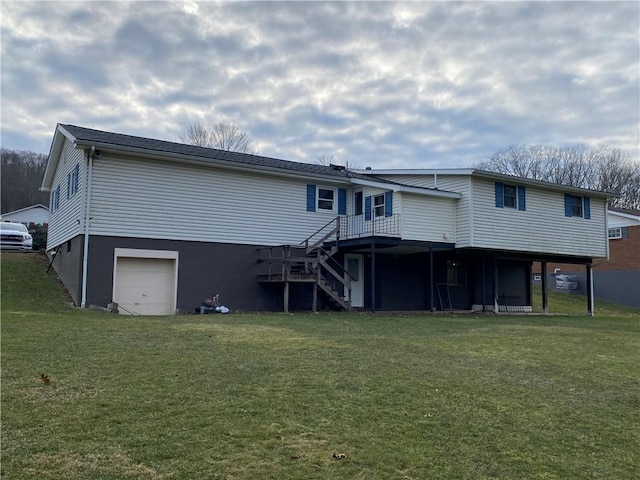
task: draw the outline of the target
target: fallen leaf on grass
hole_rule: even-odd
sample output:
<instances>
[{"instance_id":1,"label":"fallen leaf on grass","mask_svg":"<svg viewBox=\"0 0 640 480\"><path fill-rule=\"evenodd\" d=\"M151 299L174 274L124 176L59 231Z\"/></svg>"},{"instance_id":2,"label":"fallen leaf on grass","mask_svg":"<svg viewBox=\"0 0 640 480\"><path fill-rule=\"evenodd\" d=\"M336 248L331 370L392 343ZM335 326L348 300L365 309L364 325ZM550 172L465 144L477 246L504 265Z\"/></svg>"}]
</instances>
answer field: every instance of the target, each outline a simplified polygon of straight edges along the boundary
<instances>
[{"instance_id":1,"label":"fallen leaf on grass","mask_svg":"<svg viewBox=\"0 0 640 480\"><path fill-rule=\"evenodd\" d=\"M43 373L41 373L40 376L41 382L44 384L49 384L50 382L50 378L46 375Z\"/></svg>"},{"instance_id":2,"label":"fallen leaf on grass","mask_svg":"<svg viewBox=\"0 0 640 480\"><path fill-rule=\"evenodd\" d=\"M347 457L347 454L343 453L338 453L334 452L333 454L333 458L336 459L342 459Z\"/></svg>"}]
</instances>

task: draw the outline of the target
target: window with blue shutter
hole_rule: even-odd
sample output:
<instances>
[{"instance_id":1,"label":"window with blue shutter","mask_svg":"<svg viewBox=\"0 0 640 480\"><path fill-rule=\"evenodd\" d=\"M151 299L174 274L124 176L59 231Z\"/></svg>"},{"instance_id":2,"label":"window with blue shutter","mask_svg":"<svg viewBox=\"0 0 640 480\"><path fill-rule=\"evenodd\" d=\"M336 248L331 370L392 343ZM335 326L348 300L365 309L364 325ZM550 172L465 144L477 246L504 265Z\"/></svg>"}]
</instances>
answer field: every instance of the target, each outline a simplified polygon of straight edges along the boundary
<instances>
[{"instance_id":1,"label":"window with blue shutter","mask_svg":"<svg viewBox=\"0 0 640 480\"><path fill-rule=\"evenodd\" d=\"M500 182L495 182L495 206L498 208L508 208L517 209L521 211L526 211L526 192L525 187L505 184Z\"/></svg>"},{"instance_id":2,"label":"window with blue shutter","mask_svg":"<svg viewBox=\"0 0 640 480\"><path fill-rule=\"evenodd\" d=\"M565 217L581 217L585 219L591 219L590 210L590 197L585 197L577 196L569 194L564 194L565 208Z\"/></svg>"},{"instance_id":3,"label":"window with blue shutter","mask_svg":"<svg viewBox=\"0 0 640 480\"><path fill-rule=\"evenodd\" d=\"M316 208L316 185L311 184L307 184L307 211L314 212Z\"/></svg>"},{"instance_id":4,"label":"window with blue shutter","mask_svg":"<svg viewBox=\"0 0 640 480\"><path fill-rule=\"evenodd\" d=\"M342 188L338 189L338 214L341 215L346 215L346 208L347 210L346 200L347 194L346 189Z\"/></svg>"}]
</instances>

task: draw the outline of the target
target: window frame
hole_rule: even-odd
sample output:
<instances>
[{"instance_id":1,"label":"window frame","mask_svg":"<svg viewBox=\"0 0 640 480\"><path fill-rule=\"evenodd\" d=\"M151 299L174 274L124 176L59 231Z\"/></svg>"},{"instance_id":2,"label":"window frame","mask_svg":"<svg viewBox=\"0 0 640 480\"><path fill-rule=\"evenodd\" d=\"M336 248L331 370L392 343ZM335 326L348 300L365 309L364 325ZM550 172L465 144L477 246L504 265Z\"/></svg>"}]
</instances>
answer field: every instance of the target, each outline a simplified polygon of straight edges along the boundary
<instances>
[{"instance_id":1,"label":"window frame","mask_svg":"<svg viewBox=\"0 0 640 480\"><path fill-rule=\"evenodd\" d=\"M316 188L316 211L321 212L330 212L335 213L337 212L338 194L338 189L334 187L329 187L317 185ZM320 193L321 191L332 192L332 199L322 198ZM321 207L321 202L331 202L331 208L327 208Z\"/></svg>"},{"instance_id":2,"label":"window frame","mask_svg":"<svg viewBox=\"0 0 640 480\"><path fill-rule=\"evenodd\" d=\"M380 193L382 194L372 195L372 212L374 218L385 217L385 208L386 202L385 193ZM381 197L383 203L376 203Z\"/></svg>"},{"instance_id":3,"label":"window frame","mask_svg":"<svg viewBox=\"0 0 640 480\"><path fill-rule=\"evenodd\" d=\"M506 208L518 209L518 191L517 186L513 185L505 184L503 186L503 207ZM507 194L507 189L512 190L513 194ZM507 201L509 198L509 202Z\"/></svg>"},{"instance_id":4,"label":"window frame","mask_svg":"<svg viewBox=\"0 0 640 480\"><path fill-rule=\"evenodd\" d=\"M609 227L608 230L608 239L610 240L617 239L621 239L623 238L622 227ZM617 234L612 235L612 232L617 232Z\"/></svg>"},{"instance_id":5,"label":"window frame","mask_svg":"<svg viewBox=\"0 0 640 480\"><path fill-rule=\"evenodd\" d=\"M583 197L571 195L571 217L578 217L583 218L584 216Z\"/></svg>"}]
</instances>

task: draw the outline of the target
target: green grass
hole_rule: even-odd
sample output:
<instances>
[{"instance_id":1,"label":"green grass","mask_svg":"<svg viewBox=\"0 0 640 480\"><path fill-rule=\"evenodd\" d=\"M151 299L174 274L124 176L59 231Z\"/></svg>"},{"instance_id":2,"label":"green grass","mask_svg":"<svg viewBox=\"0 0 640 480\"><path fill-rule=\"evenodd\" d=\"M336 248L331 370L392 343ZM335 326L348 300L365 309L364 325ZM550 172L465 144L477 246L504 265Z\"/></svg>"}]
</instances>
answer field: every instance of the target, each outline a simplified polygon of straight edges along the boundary
<instances>
[{"instance_id":1,"label":"green grass","mask_svg":"<svg viewBox=\"0 0 640 480\"><path fill-rule=\"evenodd\" d=\"M640 479L640 320L637 311L611 309L606 316L558 316L306 314L245 314L167 317L129 317L71 308L39 255L2 255L2 479L617 479ZM39 373L50 375L51 384L40 383Z\"/></svg>"}]
</instances>

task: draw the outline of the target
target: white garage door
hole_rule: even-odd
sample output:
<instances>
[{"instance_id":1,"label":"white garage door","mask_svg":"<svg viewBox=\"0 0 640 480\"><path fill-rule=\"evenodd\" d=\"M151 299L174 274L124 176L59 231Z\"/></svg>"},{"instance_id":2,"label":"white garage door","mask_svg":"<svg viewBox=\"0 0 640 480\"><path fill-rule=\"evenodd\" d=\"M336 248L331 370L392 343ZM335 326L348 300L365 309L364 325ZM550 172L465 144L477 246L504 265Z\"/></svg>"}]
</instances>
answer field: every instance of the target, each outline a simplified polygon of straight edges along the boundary
<instances>
[{"instance_id":1,"label":"white garage door","mask_svg":"<svg viewBox=\"0 0 640 480\"><path fill-rule=\"evenodd\" d=\"M175 313L173 309L174 299L175 260L169 259L119 257L116 261L116 279L114 291L114 301L121 307L119 311L123 314L154 315L169 315Z\"/></svg>"}]
</instances>

